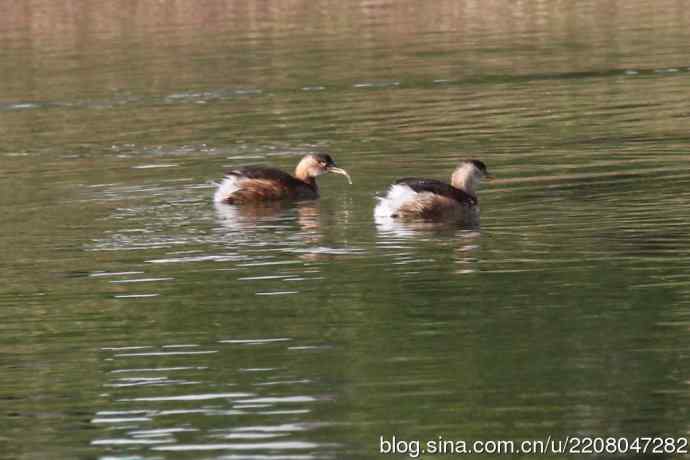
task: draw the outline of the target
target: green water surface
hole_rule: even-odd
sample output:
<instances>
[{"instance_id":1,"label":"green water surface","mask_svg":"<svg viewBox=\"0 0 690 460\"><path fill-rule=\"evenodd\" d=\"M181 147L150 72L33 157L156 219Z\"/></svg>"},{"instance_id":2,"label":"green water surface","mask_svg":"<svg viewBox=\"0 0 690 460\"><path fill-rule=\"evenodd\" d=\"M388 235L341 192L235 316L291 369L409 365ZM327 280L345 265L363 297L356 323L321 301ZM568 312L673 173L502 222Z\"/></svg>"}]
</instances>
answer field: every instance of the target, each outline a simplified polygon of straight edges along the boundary
<instances>
[{"instance_id":1,"label":"green water surface","mask_svg":"<svg viewBox=\"0 0 690 460\"><path fill-rule=\"evenodd\" d=\"M673 1L345 1L72 1L22 0L5 5L0 23L0 457L11 459L334 459L406 458L379 453L380 437L413 440L517 440L572 436L687 436L690 423L690 169L690 3ZM481 225L474 229L374 222L375 196L397 177L414 175L446 179L461 158L483 159L498 179L480 190ZM291 170L302 154L326 150L353 175L352 187L340 176L321 177L322 200L290 206L236 209L212 204L213 184L225 168L254 162Z\"/></svg>"}]
</instances>

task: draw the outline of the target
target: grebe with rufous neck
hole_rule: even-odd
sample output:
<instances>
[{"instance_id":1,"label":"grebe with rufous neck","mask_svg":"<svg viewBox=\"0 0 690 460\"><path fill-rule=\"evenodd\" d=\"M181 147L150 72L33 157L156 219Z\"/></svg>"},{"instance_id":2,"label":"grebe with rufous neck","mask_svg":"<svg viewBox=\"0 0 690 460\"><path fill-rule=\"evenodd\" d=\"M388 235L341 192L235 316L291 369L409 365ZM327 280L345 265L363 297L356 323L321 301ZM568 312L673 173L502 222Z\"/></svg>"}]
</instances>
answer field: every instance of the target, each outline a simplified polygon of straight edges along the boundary
<instances>
[{"instance_id":1,"label":"grebe with rufous neck","mask_svg":"<svg viewBox=\"0 0 690 460\"><path fill-rule=\"evenodd\" d=\"M214 195L215 203L238 204L267 201L318 199L319 191L316 181L316 177L328 173L343 174L351 185L350 175L343 169L337 167L332 157L327 154L310 154L303 157L296 167L294 176L275 168L260 166L249 166L233 169L226 172L224 180L220 183Z\"/></svg>"},{"instance_id":2,"label":"grebe with rufous neck","mask_svg":"<svg viewBox=\"0 0 690 460\"><path fill-rule=\"evenodd\" d=\"M480 183L481 179L492 179L485 164L478 160L466 160L461 162L452 174L450 184L439 180L409 177L397 180L388 190L385 196L377 198L379 201L375 209L375 216L381 218L418 219L437 221L458 218L470 212L478 212L478 201L476 190Z\"/></svg>"}]
</instances>

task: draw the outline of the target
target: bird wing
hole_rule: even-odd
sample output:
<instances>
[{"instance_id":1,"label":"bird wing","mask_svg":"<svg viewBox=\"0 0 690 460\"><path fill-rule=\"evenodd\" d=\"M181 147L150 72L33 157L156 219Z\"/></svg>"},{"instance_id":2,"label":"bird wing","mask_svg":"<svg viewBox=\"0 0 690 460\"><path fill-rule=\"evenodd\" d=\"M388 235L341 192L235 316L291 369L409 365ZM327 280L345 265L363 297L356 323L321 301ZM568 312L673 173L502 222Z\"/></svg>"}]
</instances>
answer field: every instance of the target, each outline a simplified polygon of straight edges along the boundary
<instances>
[{"instance_id":1,"label":"bird wing","mask_svg":"<svg viewBox=\"0 0 690 460\"><path fill-rule=\"evenodd\" d=\"M226 176L234 176L240 178L275 181L288 184L297 180L294 177L287 173L279 169L261 166L245 166L226 171Z\"/></svg>"},{"instance_id":2,"label":"bird wing","mask_svg":"<svg viewBox=\"0 0 690 460\"><path fill-rule=\"evenodd\" d=\"M235 203L268 200L292 199L310 197L318 193L313 186L300 180L281 170L273 168L260 166L245 166L226 171L226 180L235 179L237 188L226 200Z\"/></svg>"},{"instance_id":3,"label":"bird wing","mask_svg":"<svg viewBox=\"0 0 690 460\"><path fill-rule=\"evenodd\" d=\"M405 185L409 187L417 193L427 192L446 197L451 198L461 203L476 204L476 198L469 194L442 181L431 179L408 177L397 180L395 184Z\"/></svg>"}]
</instances>

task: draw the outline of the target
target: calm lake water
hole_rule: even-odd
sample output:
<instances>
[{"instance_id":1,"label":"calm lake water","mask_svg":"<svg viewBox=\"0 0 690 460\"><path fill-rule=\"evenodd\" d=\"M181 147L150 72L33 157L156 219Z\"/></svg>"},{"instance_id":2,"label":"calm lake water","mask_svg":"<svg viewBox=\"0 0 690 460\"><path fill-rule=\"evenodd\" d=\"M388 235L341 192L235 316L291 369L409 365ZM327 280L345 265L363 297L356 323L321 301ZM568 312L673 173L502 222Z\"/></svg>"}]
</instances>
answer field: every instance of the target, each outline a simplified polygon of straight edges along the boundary
<instances>
[{"instance_id":1,"label":"calm lake water","mask_svg":"<svg viewBox=\"0 0 690 460\"><path fill-rule=\"evenodd\" d=\"M690 4L682 1L334 1L73 1L26 0L4 4L0 21L0 270L0 457L16 459L379 459L379 436L426 440L528 439L572 435L688 435L690 416ZM480 228L392 225L373 221L374 196L397 177L415 175L446 179L461 158L483 159L499 180L483 186ZM226 168L252 162L292 169L301 154L329 151L354 176L352 187L340 176L321 177L322 200L292 206L253 208L213 207L213 184Z\"/></svg>"}]
</instances>

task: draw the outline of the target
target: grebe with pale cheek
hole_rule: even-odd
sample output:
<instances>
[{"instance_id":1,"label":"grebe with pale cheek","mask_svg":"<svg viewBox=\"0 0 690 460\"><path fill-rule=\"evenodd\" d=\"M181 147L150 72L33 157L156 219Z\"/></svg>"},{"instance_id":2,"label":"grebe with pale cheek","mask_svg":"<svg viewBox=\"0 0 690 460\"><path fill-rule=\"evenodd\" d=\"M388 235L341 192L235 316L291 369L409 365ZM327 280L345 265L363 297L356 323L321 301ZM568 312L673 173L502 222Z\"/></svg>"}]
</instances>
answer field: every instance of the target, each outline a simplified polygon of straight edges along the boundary
<instances>
[{"instance_id":1,"label":"grebe with pale cheek","mask_svg":"<svg viewBox=\"0 0 690 460\"><path fill-rule=\"evenodd\" d=\"M419 219L435 221L461 218L470 213L478 211L478 200L476 191L482 179L492 179L485 164L478 160L467 160L461 162L452 175L450 184L439 180L409 177L397 180L388 190L385 196L377 198L379 201L375 209L375 216L379 218Z\"/></svg>"},{"instance_id":2,"label":"grebe with pale cheek","mask_svg":"<svg viewBox=\"0 0 690 460\"><path fill-rule=\"evenodd\" d=\"M296 167L294 176L278 169L260 166L249 166L233 169L226 172L224 180L220 183L214 195L215 203L240 204L267 201L315 199L319 197L319 190L315 178L326 173L334 173L344 175L350 184L352 183L349 174L344 170L337 167L332 157L326 154L309 154L302 158Z\"/></svg>"}]
</instances>

